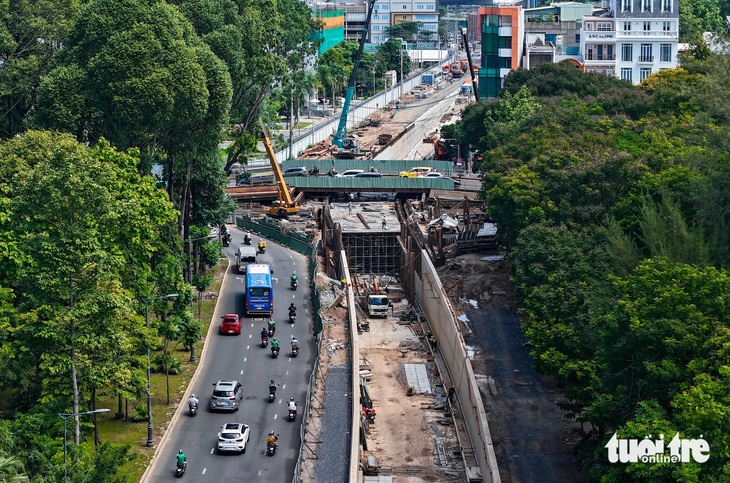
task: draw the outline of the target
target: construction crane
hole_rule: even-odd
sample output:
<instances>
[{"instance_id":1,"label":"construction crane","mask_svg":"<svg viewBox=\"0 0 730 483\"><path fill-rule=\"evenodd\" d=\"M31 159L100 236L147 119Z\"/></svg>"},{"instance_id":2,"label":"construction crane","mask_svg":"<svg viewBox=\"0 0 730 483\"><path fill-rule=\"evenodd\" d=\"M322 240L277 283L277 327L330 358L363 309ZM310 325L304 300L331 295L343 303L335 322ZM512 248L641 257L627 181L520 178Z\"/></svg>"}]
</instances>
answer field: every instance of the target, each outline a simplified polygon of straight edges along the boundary
<instances>
[{"instance_id":1,"label":"construction crane","mask_svg":"<svg viewBox=\"0 0 730 483\"><path fill-rule=\"evenodd\" d=\"M285 218L289 215L293 215L298 214L299 208L292 199L281 170L276 158L275 152L268 131L260 117L259 124L263 133L263 143L273 171L276 182L278 195L278 199L267 212L266 214L272 217L279 218Z\"/></svg>"},{"instance_id":2,"label":"construction crane","mask_svg":"<svg viewBox=\"0 0 730 483\"><path fill-rule=\"evenodd\" d=\"M473 89L476 102L480 102L477 82L478 82L475 76L474 69L472 61L471 53L467 37L467 29L462 27L461 31L463 40L465 47L470 72L471 76Z\"/></svg>"},{"instance_id":3,"label":"construction crane","mask_svg":"<svg viewBox=\"0 0 730 483\"><path fill-rule=\"evenodd\" d=\"M360 149L356 141L353 137L348 138L346 126L350 104L355 92L356 81L359 65L362 55L370 26L372 16L375 6L376 0L368 0L369 6L367 16L362 35L359 41L358 51L354 60L354 65L348 82L348 86L343 106L337 131L331 143L339 148L338 152L335 156L339 158L353 158L360 154Z\"/></svg>"}]
</instances>

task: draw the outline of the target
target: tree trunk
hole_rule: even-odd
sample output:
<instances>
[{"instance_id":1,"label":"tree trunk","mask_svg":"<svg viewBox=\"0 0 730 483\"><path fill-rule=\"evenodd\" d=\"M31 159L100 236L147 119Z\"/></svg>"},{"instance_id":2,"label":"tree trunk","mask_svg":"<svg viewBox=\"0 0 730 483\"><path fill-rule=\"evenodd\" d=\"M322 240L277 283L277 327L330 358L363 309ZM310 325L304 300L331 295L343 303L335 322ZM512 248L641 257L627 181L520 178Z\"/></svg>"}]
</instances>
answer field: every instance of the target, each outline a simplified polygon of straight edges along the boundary
<instances>
[{"instance_id":1,"label":"tree trunk","mask_svg":"<svg viewBox=\"0 0 730 483\"><path fill-rule=\"evenodd\" d=\"M174 172L173 157L170 153L167 156L168 171L167 169L168 184L167 188L168 194L170 201L174 204L174 195L173 178Z\"/></svg>"},{"instance_id":2,"label":"tree trunk","mask_svg":"<svg viewBox=\"0 0 730 483\"><path fill-rule=\"evenodd\" d=\"M118 396L118 409L116 415L115 413L115 418L120 419L124 418L123 405L123 398L121 393L119 393Z\"/></svg>"},{"instance_id":3,"label":"tree trunk","mask_svg":"<svg viewBox=\"0 0 730 483\"><path fill-rule=\"evenodd\" d=\"M72 319L70 327L71 337L72 342L71 345L71 373L73 397L73 413L77 415L74 418L74 444L79 446L80 440L80 429L78 412L79 414L79 391L77 373L75 362L75 344L74 340L75 332L75 326Z\"/></svg>"},{"instance_id":4,"label":"tree trunk","mask_svg":"<svg viewBox=\"0 0 730 483\"><path fill-rule=\"evenodd\" d=\"M167 405L171 404L170 403L170 396L169 375L169 365L167 362L165 365L166 381L166 385Z\"/></svg>"}]
</instances>

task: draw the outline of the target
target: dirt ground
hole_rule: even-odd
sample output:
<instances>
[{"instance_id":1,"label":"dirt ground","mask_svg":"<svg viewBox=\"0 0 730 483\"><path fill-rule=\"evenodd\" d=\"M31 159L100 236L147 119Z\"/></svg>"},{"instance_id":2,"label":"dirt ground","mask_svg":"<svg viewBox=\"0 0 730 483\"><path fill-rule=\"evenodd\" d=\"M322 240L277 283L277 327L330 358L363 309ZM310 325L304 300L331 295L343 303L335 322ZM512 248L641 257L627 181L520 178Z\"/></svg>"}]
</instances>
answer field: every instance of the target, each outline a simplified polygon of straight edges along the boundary
<instances>
[{"instance_id":1,"label":"dirt ground","mask_svg":"<svg viewBox=\"0 0 730 483\"><path fill-rule=\"evenodd\" d=\"M507 483L558 483L583 481L578 470L574 449L577 439L572 433L575 423L564 418L556 405L561 399L560 391L551 380L539 374L533 369L527 342L522 334L519 318L515 311L516 299L509 280L511 270L507 261L486 259L480 254L467 254L448 260L445 266L439 269L439 275L455 309L465 326L465 341L473 350L472 362L489 420L489 424L502 480Z\"/></svg>"}]
</instances>

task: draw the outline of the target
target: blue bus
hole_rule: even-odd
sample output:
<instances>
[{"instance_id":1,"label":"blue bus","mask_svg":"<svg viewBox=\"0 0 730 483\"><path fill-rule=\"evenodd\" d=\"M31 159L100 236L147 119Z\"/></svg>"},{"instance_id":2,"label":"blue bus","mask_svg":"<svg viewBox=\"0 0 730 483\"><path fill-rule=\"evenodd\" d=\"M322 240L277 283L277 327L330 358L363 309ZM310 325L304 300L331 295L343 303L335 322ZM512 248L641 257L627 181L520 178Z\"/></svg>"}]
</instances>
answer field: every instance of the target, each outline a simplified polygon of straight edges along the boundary
<instances>
[{"instance_id":1,"label":"blue bus","mask_svg":"<svg viewBox=\"0 0 730 483\"><path fill-rule=\"evenodd\" d=\"M273 313L273 291L270 264L248 264L246 271L245 304L245 311L248 316L261 314L270 315Z\"/></svg>"}]
</instances>

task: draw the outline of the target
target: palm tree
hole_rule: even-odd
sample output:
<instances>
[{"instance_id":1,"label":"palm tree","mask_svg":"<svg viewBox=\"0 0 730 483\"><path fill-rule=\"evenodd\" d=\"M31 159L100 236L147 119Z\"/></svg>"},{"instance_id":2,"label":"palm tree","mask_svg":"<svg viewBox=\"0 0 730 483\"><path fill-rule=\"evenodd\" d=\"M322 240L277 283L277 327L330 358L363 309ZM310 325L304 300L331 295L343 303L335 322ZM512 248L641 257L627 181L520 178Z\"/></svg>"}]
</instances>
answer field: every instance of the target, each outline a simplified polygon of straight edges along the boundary
<instances>
[{"instance_id":1,"label":"palm tree","mask_svg":"<svg viewBox=\"0 0 730 483\"><path fill-rule=\"evenodd\" d=\"M29 477L23 474L24 470L23 464L15 457L8 457L0 456L0 481L4 483L29 483Z\"/></svg>"}]
</instances>

